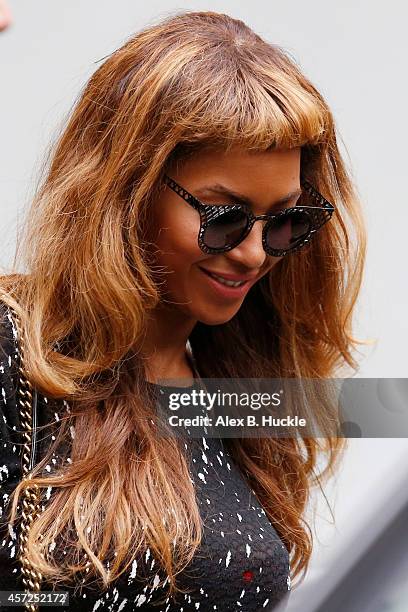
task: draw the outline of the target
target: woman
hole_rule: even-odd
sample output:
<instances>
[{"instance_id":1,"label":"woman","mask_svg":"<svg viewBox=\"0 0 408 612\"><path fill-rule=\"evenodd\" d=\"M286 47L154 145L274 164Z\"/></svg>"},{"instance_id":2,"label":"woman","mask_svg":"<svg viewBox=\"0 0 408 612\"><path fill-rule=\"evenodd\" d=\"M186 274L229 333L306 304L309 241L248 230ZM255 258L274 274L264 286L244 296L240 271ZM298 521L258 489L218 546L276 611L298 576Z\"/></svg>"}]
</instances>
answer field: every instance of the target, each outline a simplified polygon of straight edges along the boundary
<instances>
[{"instance_id":1,"label":"woman","mask_svg":"<svg viewBox=\"0 0 408 612\"><path fill-rule=\"evenodd\" d=\"M19 495L36 484L43 493L41 510L26 530L24 564L42 579L42 590L69 591L72 606L88 609L233 610L274 609L286 596L296 575L306 572L312 549L311 531L302 517L311 486L333 470L345 442L324 431L322 437L202 438L189 446L175 437L156 437L154 426L154 401L159 395L159 379L180 378L192 389L197 378L330 378L343 367L357 368L352 352L358 343L351 335L353 310L361 283L366 242L359 203L338 148L333 117L321 95L282 49L261 39L241 21L213 12L184 12L140 32L106 60L88 82L53 153L50 167L31 209L23 249L27 274L5 274L1 279L3 314L3 464L17 467L20 444L15 387L21 356L31 384L38 392L41 443L29 483L8 466L2 475L10 510L7 541L2 550L3 589L18 589L16 555ZM321 401L313 406L315 422L326 423ZM328 466L319 476L315 468L322 455Z\"/></svg>"}]
</instances>

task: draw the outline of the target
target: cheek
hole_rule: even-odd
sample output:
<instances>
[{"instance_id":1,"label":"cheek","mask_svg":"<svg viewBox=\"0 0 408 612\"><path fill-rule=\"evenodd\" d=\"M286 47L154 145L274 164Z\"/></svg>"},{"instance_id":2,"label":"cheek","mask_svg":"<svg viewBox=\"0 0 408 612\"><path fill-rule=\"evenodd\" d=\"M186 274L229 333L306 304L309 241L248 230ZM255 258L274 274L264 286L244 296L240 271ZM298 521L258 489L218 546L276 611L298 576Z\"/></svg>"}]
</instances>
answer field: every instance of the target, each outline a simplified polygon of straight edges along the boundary
<instances>
[{"instance_id":1,"label":"cheek","mask_svg":"<svg viewBox=\"0 0 408 612\"><path fill-rule=\"evenodd\" d=\"M269 273L283 258L284 257L276 257L270 256L268 255L267 257L261 273L260 278L261 278Z\"/></svg>"},{"instance_id":2,"label":"cheek","mask_svg":"<svg viewBox=\"0 0 408 612\"><path fill-rule=\"evenodd\" d=\"M158 272L163 271L165 273L164 277L168 286L176 286L181 287L185 282L188 276L191 266L205 256L198 245L198 235L200 224L198 214L192 210L193 215L188 213L191 211L186 211L186 214L180 214L175 211L172 215L167 211L156 217L155 224L155 236L153 240L156 252L154 259L154 263L159 266Z\"/></svg>"}]
</instances>

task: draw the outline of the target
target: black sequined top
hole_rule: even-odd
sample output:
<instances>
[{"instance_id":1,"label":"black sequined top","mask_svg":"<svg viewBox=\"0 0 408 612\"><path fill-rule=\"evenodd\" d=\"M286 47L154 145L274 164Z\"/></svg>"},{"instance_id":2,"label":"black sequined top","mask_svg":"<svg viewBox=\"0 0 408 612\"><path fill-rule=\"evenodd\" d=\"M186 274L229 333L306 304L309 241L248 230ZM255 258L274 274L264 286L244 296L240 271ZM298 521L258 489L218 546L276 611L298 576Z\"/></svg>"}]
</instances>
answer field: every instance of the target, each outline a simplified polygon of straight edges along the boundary
<instances>
[{"instance_id":1,"label":"black sequined top","mask_svg":"<svg viewBox=\"0 0 408 612\"><path fill-rule=\"evenodd\" d=\"M251 612L267 610L281 611L286 608L290 589L289 554L251 488L247 484L224 445L221 438L204 438L192 440L190 459L191 476L196 488L197 499L203 521L203 537L201 545L191 563L178 579L182 588L188 588L189 592L155 606L155 601L164 597L166 582L162 583L165 577L155 571L155 560L148 547L141 562L134 560L130 570L124 573L104 592L98 593L85 587L81 590L63 589L69 593L69 609L92 611L104 609L117 612L135 610L155 610L159 612L217 611L221 612L234 611ZM19 413L16 398L16 390L19 355L16 330L9 309L0 303L0 591L24 591L18 559L18 535L7 521L6 512L9 496L21 478L21 462L17 443L21 442ZM58 420L58 411L50 415L47 399L39 394L38 412L40 425L53 417ZM153 385L158 393L174 391L174 387L161 387ZM51 591L52 587L43 582L42 591ZM51 460L56 466L60 459L55 455ZM2 601L2 609L16 610L15 606L5 607ZM50 610L68 609L49 605ZM147 574L150 578L149 587L144 578ZM46 500L50 497L51 491L47 491ZM62 409L67 404L61 401Z\"/></svg>"}]
</instances>

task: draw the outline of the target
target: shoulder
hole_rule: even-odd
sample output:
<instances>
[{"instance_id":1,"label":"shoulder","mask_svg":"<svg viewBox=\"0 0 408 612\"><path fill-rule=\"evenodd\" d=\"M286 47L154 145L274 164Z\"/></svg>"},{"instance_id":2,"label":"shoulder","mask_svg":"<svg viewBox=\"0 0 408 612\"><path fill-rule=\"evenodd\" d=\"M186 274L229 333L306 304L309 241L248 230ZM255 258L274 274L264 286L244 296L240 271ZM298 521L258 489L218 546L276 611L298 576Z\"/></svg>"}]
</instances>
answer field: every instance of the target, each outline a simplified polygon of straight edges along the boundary
<instances>
[{"instance_id":1,"label":"shoulder","mask_svg":"<svg viewBox=\"0 0 408 612\"><path fill-rule=\"evenodd\" d=\"M0 301L0 381L9 382L15 386L18 376L18 371L20 356L18 341L18 332L12 311L9 306Z\"/></svg>"},{"instance_id":2,"label":"shoulder","mask_svg":"<svg viewBox=\"0 0 408 612\"><path fill-rule=\"evenodd\" d=\"M19 360L18 339L17 330L11 309L0 300L0 489L2 493L0 501L0 516L4 516L6 503L16 484L22 478L21 461L21 426L20 413L18 408L17 391Z\"/></svg>"},{"instance_id":3,"label":"shoulder","mask_svg":"<svg viewBox=\"0 0 408 612\"><path fill-rule=\"evenodd\" d=\"M17 408L17 390L19 359L19 354L17 330L11 309L0 300L0 442L3 447L5 443L13 442L19 428L19 416Z\"/></svg>"},{"instance_id":4,"label":"shoulder","mask_svg":"<svg viewBox=\"0 0 408 612\"><path fill-rule=\"evenodd\" d=\"M8 305L1 301L0 302L0 362L12 356L15 358L18 357L18 337L17 330L12 311Z\"/></svg>"}]
</instances>

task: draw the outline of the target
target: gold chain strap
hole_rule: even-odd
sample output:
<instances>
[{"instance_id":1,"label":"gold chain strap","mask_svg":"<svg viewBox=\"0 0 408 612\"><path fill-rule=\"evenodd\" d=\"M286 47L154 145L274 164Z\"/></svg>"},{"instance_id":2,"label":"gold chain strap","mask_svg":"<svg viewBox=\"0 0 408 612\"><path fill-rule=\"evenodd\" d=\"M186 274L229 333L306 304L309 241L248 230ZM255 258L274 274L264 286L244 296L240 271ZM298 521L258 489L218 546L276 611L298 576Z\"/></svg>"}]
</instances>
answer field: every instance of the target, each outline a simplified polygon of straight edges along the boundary
<instances>
[{"instance_id":1,"label":"gold chain strap","mask_svg":"<svg viewBox=\"0 0 408 612\"><path fill-rule=\"evenodd\" d=\"M20 418L24 431L23 435L25 440L22 452L22 471L23 479L31 480L31 473L30 458L33 439L33 389L25 369L25 343L18 315L13 311L14 318L19 338L20 360L18 394L18 401L20 409ZM42 575L30 560L27 554L27 546L28 536L32 523L41 512L40 505L41 497L38 485L33 485L24 489L22 503L22 517L20 529L20 553L19 557L25 590L34 593L39 593L41 589ZM36 612L39 606L35 603L25 602L25 609L31 612Z\"/></svg>"}]
</instances>

